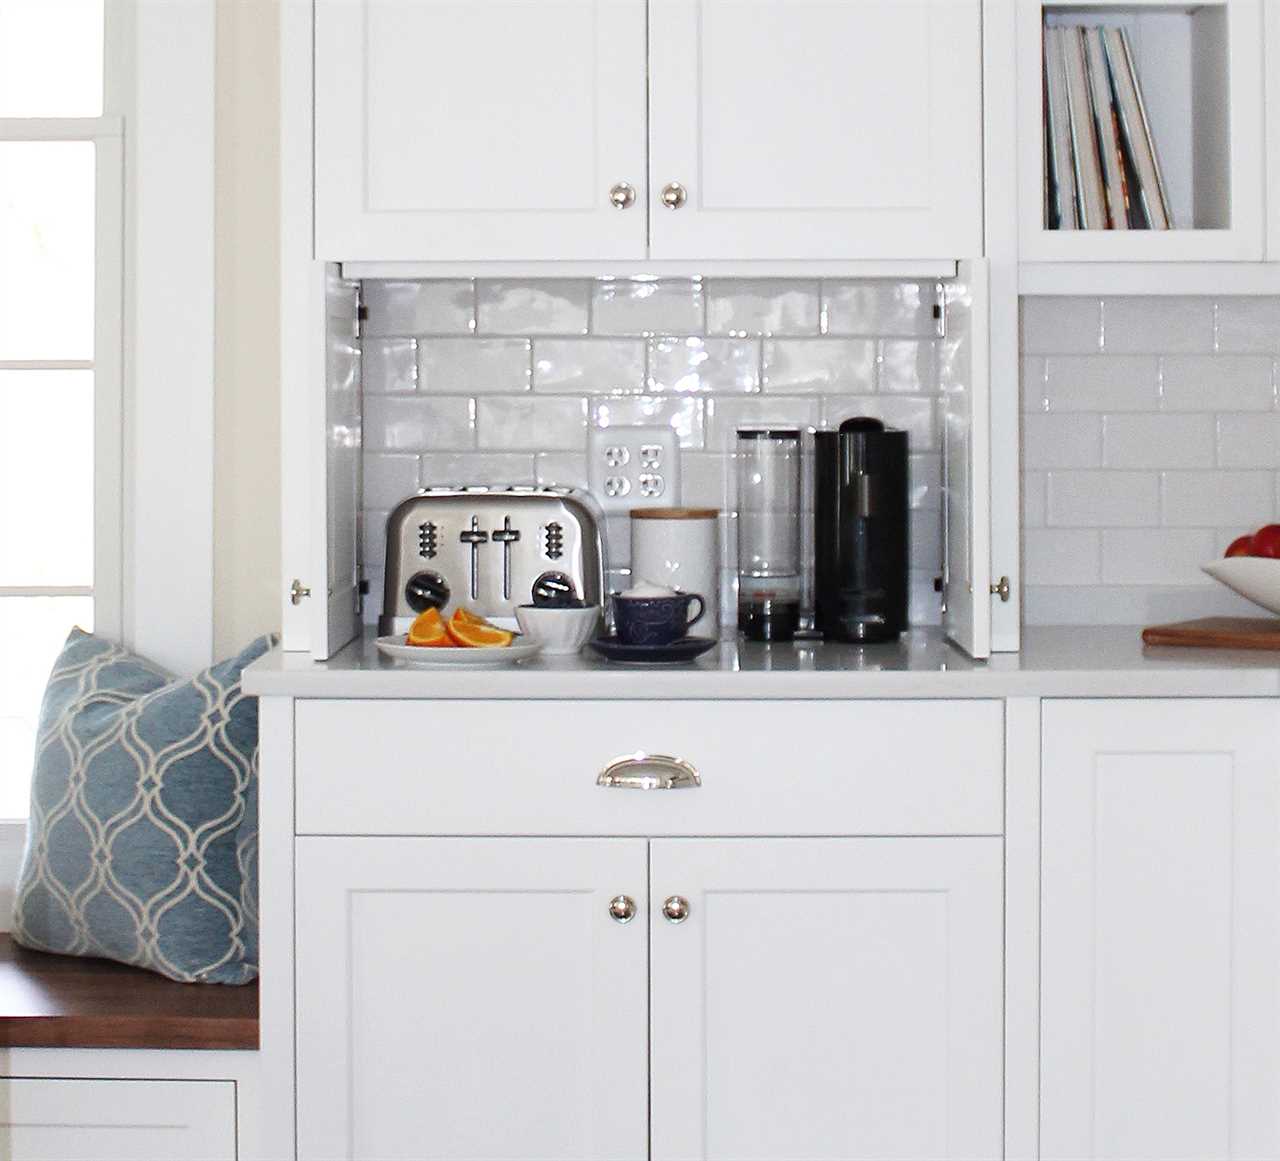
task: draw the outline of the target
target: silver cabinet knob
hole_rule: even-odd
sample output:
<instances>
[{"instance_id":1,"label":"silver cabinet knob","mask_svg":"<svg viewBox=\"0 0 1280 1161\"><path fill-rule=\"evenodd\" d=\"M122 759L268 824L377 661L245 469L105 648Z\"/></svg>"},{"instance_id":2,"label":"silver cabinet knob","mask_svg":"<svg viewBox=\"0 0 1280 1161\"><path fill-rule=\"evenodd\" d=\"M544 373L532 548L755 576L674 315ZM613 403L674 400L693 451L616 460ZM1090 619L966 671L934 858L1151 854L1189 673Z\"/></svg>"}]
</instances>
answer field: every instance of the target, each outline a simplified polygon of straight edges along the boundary
<instances>
[{"instance_id":1,"label":"silver cabinet knob","mask_svg":"<svg viewBox=\"0 0 1280 1161\"><path fill-rule=\"evenodd\" d=\"M661 191L661 200L664 206L673 210L679 209L686 203L688 195L684 186L678 182L670 182Z\"/></svg>"},{"instance_id":2,"label":"silver cabinet knob","mask_svg":"<svg viewBox=\"0 0 1280 1161\"><path fill-rule=\"evenodd\" d=\"M299 605L303 599L310 598L312 589L308 586L304 585L302 581L298 579L294 579L290 587L289 594L291 603L295 606Z\"/></svg>"},{"instance_id":3,"label":"silver cabinet knob","mask_svg":"<svg viewBox=\"0 0 1280 1161\"><path fill-rule=\"evenodd\" d=\"M633 186L624 181L616 184L610 189L610 201L615 208L622 210L630 208L636 200L636 192Z\"/></svg>"},{"instance_id":4,"label":"silver cabinet knob","mask_svg":"<svg viewBox=\"0 0 1280 1161\"><path fill-rule=\"evenodd\" d=\"M664 901L662 909L663 914L668 921L673 924L683 923L690 915L690 905L687 899L677 895L673 895Z\"/></svg>"},{"instance_id":5,"label":"silver cabinet knob","mask_svg":"<svg viewBox=\"0 0 1280 1161\"><path fill-rule=\"evenodd\" d=\"M618 895L610 901L608 910L611 917L620 924L628 924L634 917L637 910L634 900L626 895Z\"/></svg>"}]
</instances>

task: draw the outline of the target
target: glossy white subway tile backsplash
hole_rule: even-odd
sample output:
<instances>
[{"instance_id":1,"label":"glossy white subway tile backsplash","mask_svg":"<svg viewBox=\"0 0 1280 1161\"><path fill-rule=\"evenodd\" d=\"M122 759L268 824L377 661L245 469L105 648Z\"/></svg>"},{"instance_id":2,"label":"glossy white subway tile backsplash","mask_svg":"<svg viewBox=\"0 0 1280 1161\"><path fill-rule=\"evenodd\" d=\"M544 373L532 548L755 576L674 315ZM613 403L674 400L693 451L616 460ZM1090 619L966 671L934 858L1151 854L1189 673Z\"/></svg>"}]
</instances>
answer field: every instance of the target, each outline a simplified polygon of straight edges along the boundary
<instances>
[{"instance_id":1,"label":"glossy white subway tile backsplash","mask_svg":"<svg viewBox=\"0 0 1280 1161\"><path fill-rule=\"evenodd\" d=\"M1102 420L1105 467L1123 469L1146 469L1167 467L1170 463L1189 468L1212 468L1215 462L1215 441L1214 416L1206 414L1118 414L1102 416L1080 416L1076 419Z\"/></svg>"},{"instance_id":2,"label":"glossy white subway tile backsplash","mask_svg":"<svg viewBox=\"0 0 1280 1161\"><path fill-rule=\"evenodd\" d=\"M1280 406L1277 402L1277 364L1280 359L1280 298L1151 298L1025 299L1022 306L1023 492L1025 611L1027 623L1146 622L1222 612L1246 613L1249 607L1207 579L1199 569L1238 535L1280 517Z\"/></svg>"},{"instance_id":3,"label":"glossy white subway tile backsplash","mask_svg":"<svg viewBox=\"0 0 1280 1161\"><path fill-rule=\"evenodd\" d=\"M366 507L377 509L392 509L407 496L413 493L420 485L420 460L416 454L367 454L363 460L363 499Z\"/></svg>"},{"instance_id":4,"label":"glossy white subway tile backsplash","mask_svg":"<svg viewBox=\"0 0 1280 1161\"><path fill-rule=\"evenodd\" d=\"M1217 318L1217 351L1225 353L1276 353L1280 348L1280 297L1224 299L1218 303Z\"/></svg>"},{"instance_id":5,"label":"glossy white subway tile backsplash","mask_svg":"<svg viewBox=\"0 0 1280 1161\"><path fill-rule=\"evenodd\" d=\"M1273 409L1276 401L1274 359L1261 355L1200 355L1196 356L1172 356L1161 359L1161 408L1170 411L1267 411Z\"/></svg>"},{"instance_id":6,"label":"glossy white subway tile backsplash","mask_svg":"<svg viewBox=\"0 0 1280 1161\"><path fill-rule=\"evenodd\" d=\"M700 334L705 333L706 313L705 293L702 280L697 278L685 279L638 278L634 279L601 279L592 283L592 332L599 335Z\"/></svg>"},{"instance_id":7,"label":"glossy white subway tile backsplash","mask_svg":"<svg viewBox=\"0 0 1280 1161\"><path fill-rule=\"evenodd\" d=\"M363 330L363 336L410 336L426 334L470 334L476 330L475 284L470 280L449 280L416 281L370 280L363 283L363 302L368 313Z\"/></svg>"},{"instance_id":8,"label":"glossy white subway tile backsplash","mask_svg":"<svg viewBox=\"0 0 1280 1161\"><path fill-rule=\"evenodd\" d=\"M366 395L364 402L364 446L367 451L413 451L470 449L475 446L475 400L464 397L431 397L392 395L386 396Z\"/></svg>"},{"instance_id":9,"label":"glossy white subway tile backsplash","mask_svg":"<svg viewBox=\"0 0 1280 1161\"><path fill-rule=\"evenodd\" d=\"M548 338L535 341L533 366L533 385L536 392L585 394L598 393L614 394L643 392L645 388L646 352L644 339L610 339L588 338L554 339Z\"/></svg>"},{"instance_id":10,"label":"glossy white subway tile backsplash","mask_svg":"<svg viewBox=\"0 0 1280 1161\"><path fill-rule=\"evenodd\" d=\"M1215 304L1213 300L1202 298L1121 298L1105 299L1102 305L1103 350L1112 353L1157 354L1211 352L1215 349Z\"/></svg>"},{"instance_id":11,"label":"glossy white subway tile backsplash","mask_svg":"<svg viewBox=\"0 0 1280 1161\"><path fill-rule=\"evenodd\" d=\"M548 279L536 281L496 281L480 280L477 285L477 332L483 335L543 334L562 335L584 335L588 333L589 307L589 287L583 280L567 280Z\"/></svg>"},{"instance_id":12,"label":"glossy white subway tile backsplash","mask_svg":"<svg viewBox=\"0 0 1280 1161\"><path fill-rule=\"evenodd\" d=\"M912 618L925 624L940 619L934 584L941 553L940 363L958 339L944 338L933 282L876 280L639 278L522 280L480 279L365 281L365 501L367 534L366 573L376 582L383 562L382 526L388 510L418 485L494 482L585 486L587 427L661 423L675 428L682 448L683 502L724 510L725 567L736 561L732 451L738 426L768 423L807 428L857 415L876 415L911 432ZM625 517L607 526L615 568L627 565L629 531Z\"/></svg>"},{"instance_id":13,"label":"glossy white subway tile backsplash","mask_svg":"<svg viewBox=\"0 0 1280 1161\"><path fill-rule=\"evenodd\" d=\"M809 335L819 333L822 299L818 280L776 279L708 279L705 289L708 334L746 336L767 335Z\"/></svg>"},{"instance_id":14,"label":"glossy white subway tile backsplash","mask_svg":"<svg viewBox=\"0 0 1280 1161\"><path fill-rule=\"evenodd\" d=\"M530 390L532 383L532 345L529 340L518 338L427 338L418 341L418 384L421 389L432 394L464 394L511 393Z\"/></svg>"},{"instance_id":15,"label":"glossy white subway tile backsplash","mask_svg":"<svg viewBox=\"0 0 1280 1161\"><path fill-rule=\"evenodd\" d=\"M713 392L750 393L760 390L760 345L756 340L725 338L706 338L698 336L664 337L648 339L648 391L657 393Z\"/></svg>"},{"instance_id":16,"label":"glossy white subway tile backsplash","mask_svg":"<svg viewBox=\"0 0 1280 1161\"><path fill-rule=\"evenodd\" d=\"M763 345L763 389L769 393L869 394L876 389L877 354L876 340L871 339L816 338L766 340Z\"/></svg>"},{"instance_id":17,"label":"glossy white subway tile backsplash","mask_svg":"<svg viewBox=\"0 0 1280 1161\"><path fill-rule=\"evenodd\" d=\"M642 396L598 397L590 401L590 423L597 428L607 428L613 426L646 426L667 425L676 430L682 450L701 449L705 444L706 410L709 403L696 396Z\"/></svg>"},{"instance_id":18,"label":"glossy white subway tile backsplash","mask_svg":"<svg viewBox=\"0 0 1280 1161\"><path fill-rule=\"evenodd\" d=\"M530 396L483 396L475 401L479 448L489 450L563 451L585 449L586 441L587 401L581 397Z\"/></svg>"},{"instance_id":19,"label":"glossy white subway tile backsplash","mask_svg":"<svg viewBox=\"0 0 1280 1161\"><path fill-rule=\"evenodd\" d=\"M937 284L911 281L863 280L852 281L828 280L823 283L822 330L827 334L881 337L935 337L939 335L941 319L935 314L939 298Z\"/></svg>"},{"instance_id":20,"label":"glossy white subway tile backsplash","mask_svg":"<svg viewBox=\"0 0 1280 1161\"><path fill-rule=\"evenodd\" d=\"M1251 414L1219 414L1216 424L1217 463L1222 468L1276 470L1280 465L1280 414L1257 415Z\"/></svg>"},{"instance_id":21,"label":"glossy white subway tile backsplash","mask_svg":"<svg viewBox=\"0 0 1280 1161\"><path fill-rule=\"evenodd\" d=\"M366 393L381 394L413 392L417 388L418 376L417 341L411 338L370 338L363 339L362 350L363 389Z\"/></svg>"},{"instance_id":22,"label":"glossy white subway tile backsplash","mask_svg":"<svg viewBox=\"0 0 1280 1161\"><path fill-rule=\"evenodd\" d=\"M475 452L458 453L428 453L421 456L420 477L423 486L452 486L469 484L482 480L500 484L525 485L534 483L534 454ZM374 507L366 496L366 506Z\"/></svg>"}]
</instances>

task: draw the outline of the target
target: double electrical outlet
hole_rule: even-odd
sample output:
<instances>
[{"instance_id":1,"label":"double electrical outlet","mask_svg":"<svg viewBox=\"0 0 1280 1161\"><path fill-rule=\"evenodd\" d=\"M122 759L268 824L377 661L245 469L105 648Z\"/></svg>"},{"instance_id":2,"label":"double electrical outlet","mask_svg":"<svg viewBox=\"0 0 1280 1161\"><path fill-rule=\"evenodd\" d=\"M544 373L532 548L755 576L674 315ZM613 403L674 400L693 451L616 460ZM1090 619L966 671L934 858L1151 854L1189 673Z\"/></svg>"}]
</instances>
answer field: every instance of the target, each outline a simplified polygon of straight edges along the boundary
<instances>
[{"instance_id":1,"label":"double electrical outlet","mask_svg":"<svg viewBox=\"0 0 1280 1161\"><path fill-rule=\"evenodd\" d=\"M606 513L622 513L637 508L678 506L680 502L680 465L677 433L669 426L638 426L597 427L590 432L588 452L588 480L590 489Z\"/></svg>"}]
</instances>

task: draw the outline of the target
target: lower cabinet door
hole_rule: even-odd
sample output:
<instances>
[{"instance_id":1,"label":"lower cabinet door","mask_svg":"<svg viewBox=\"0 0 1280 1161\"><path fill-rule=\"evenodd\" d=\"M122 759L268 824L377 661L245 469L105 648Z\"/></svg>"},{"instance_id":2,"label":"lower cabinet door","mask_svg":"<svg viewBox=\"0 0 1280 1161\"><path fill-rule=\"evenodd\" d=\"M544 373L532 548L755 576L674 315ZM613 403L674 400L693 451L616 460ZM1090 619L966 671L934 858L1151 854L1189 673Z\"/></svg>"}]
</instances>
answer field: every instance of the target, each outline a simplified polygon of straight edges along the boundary
<instances>
[{"instance_id":1,"label":"lower cabinet door","mask_svg":"<svg viewBox=\"0 0 1280 1161\"><path fill-rule=\"evenodd\" d=\"M234 1081L195 1081L38 1078L4 1078L0 1080L0 1156L9 1161L234 1161L236 1157L236 1097Z\"/></svg>"},{"instance_id":2,"label":"lower cabinet door","mask_svg":"<svg viewBox=\"0 0 1280 1161\"><path fill-rule=\"evenodd\" d=\"M340 1158L364 1161L603 1161L647 1159L647 1032L646 843L642 840L315 838L298 839L296 878L298 1154L301 1161Z\"/></svg>"},{"instance_id":3,"label":"lower cabinet door","mask_svg":"<svg viewBox=\"0 0 1280 1161\"><path fill-rule=\"evenodd\" d=\"M1155 1161L1237 1161L1280 1158L1280 705L1273 699L1046 701L1043 710L1041 925L1041 1156L1048 1161L1151 1159Z\"/></svg>"},{"instance_id":4,"label":"lower cabinet door","mask_svg":"<svg viewBox=\"0 0 1280 1161\"><path fill-rule=\"evenodd\" d=\"M890 839L656 840L651 848L652 1076L652 1156L654 1160L787 1161L996 1158L1002 1155L1002 844L999 838L894 838Z\"/></svg>"}]
</instances>

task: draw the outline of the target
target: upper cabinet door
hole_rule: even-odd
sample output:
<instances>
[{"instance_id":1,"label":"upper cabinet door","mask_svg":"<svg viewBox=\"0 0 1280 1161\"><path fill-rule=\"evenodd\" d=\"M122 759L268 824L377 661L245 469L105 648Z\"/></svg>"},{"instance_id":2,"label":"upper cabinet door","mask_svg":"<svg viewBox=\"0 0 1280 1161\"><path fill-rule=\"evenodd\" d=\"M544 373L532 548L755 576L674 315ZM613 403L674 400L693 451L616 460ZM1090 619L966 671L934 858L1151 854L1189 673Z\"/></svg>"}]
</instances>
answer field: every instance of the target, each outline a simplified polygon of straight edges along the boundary
<instances>
[{"instance_id":1,"label":"upper cabinet door","mask_svg":"<svg viewBox=\"0 0 1280 1161\"><path fill-rule=\"evenodd\" d=\"M979 0L650 0L650 138L651 256L658 259L956 259L982 254L981 17Z\"/></svg>"},{"instance_id":2,"label":"upper cabinet door","mask_svg":"<svg viewBox=\"0 0 1280 1161\"><path fill-rule=\"evenodd\" d=\"M640 259L645 256L645 0L315 0L315 71L316 257L335 260ZM611 198L626 202L627 186L634 191L634 203L619 209Z\"/></svg>"}]
</instances>

